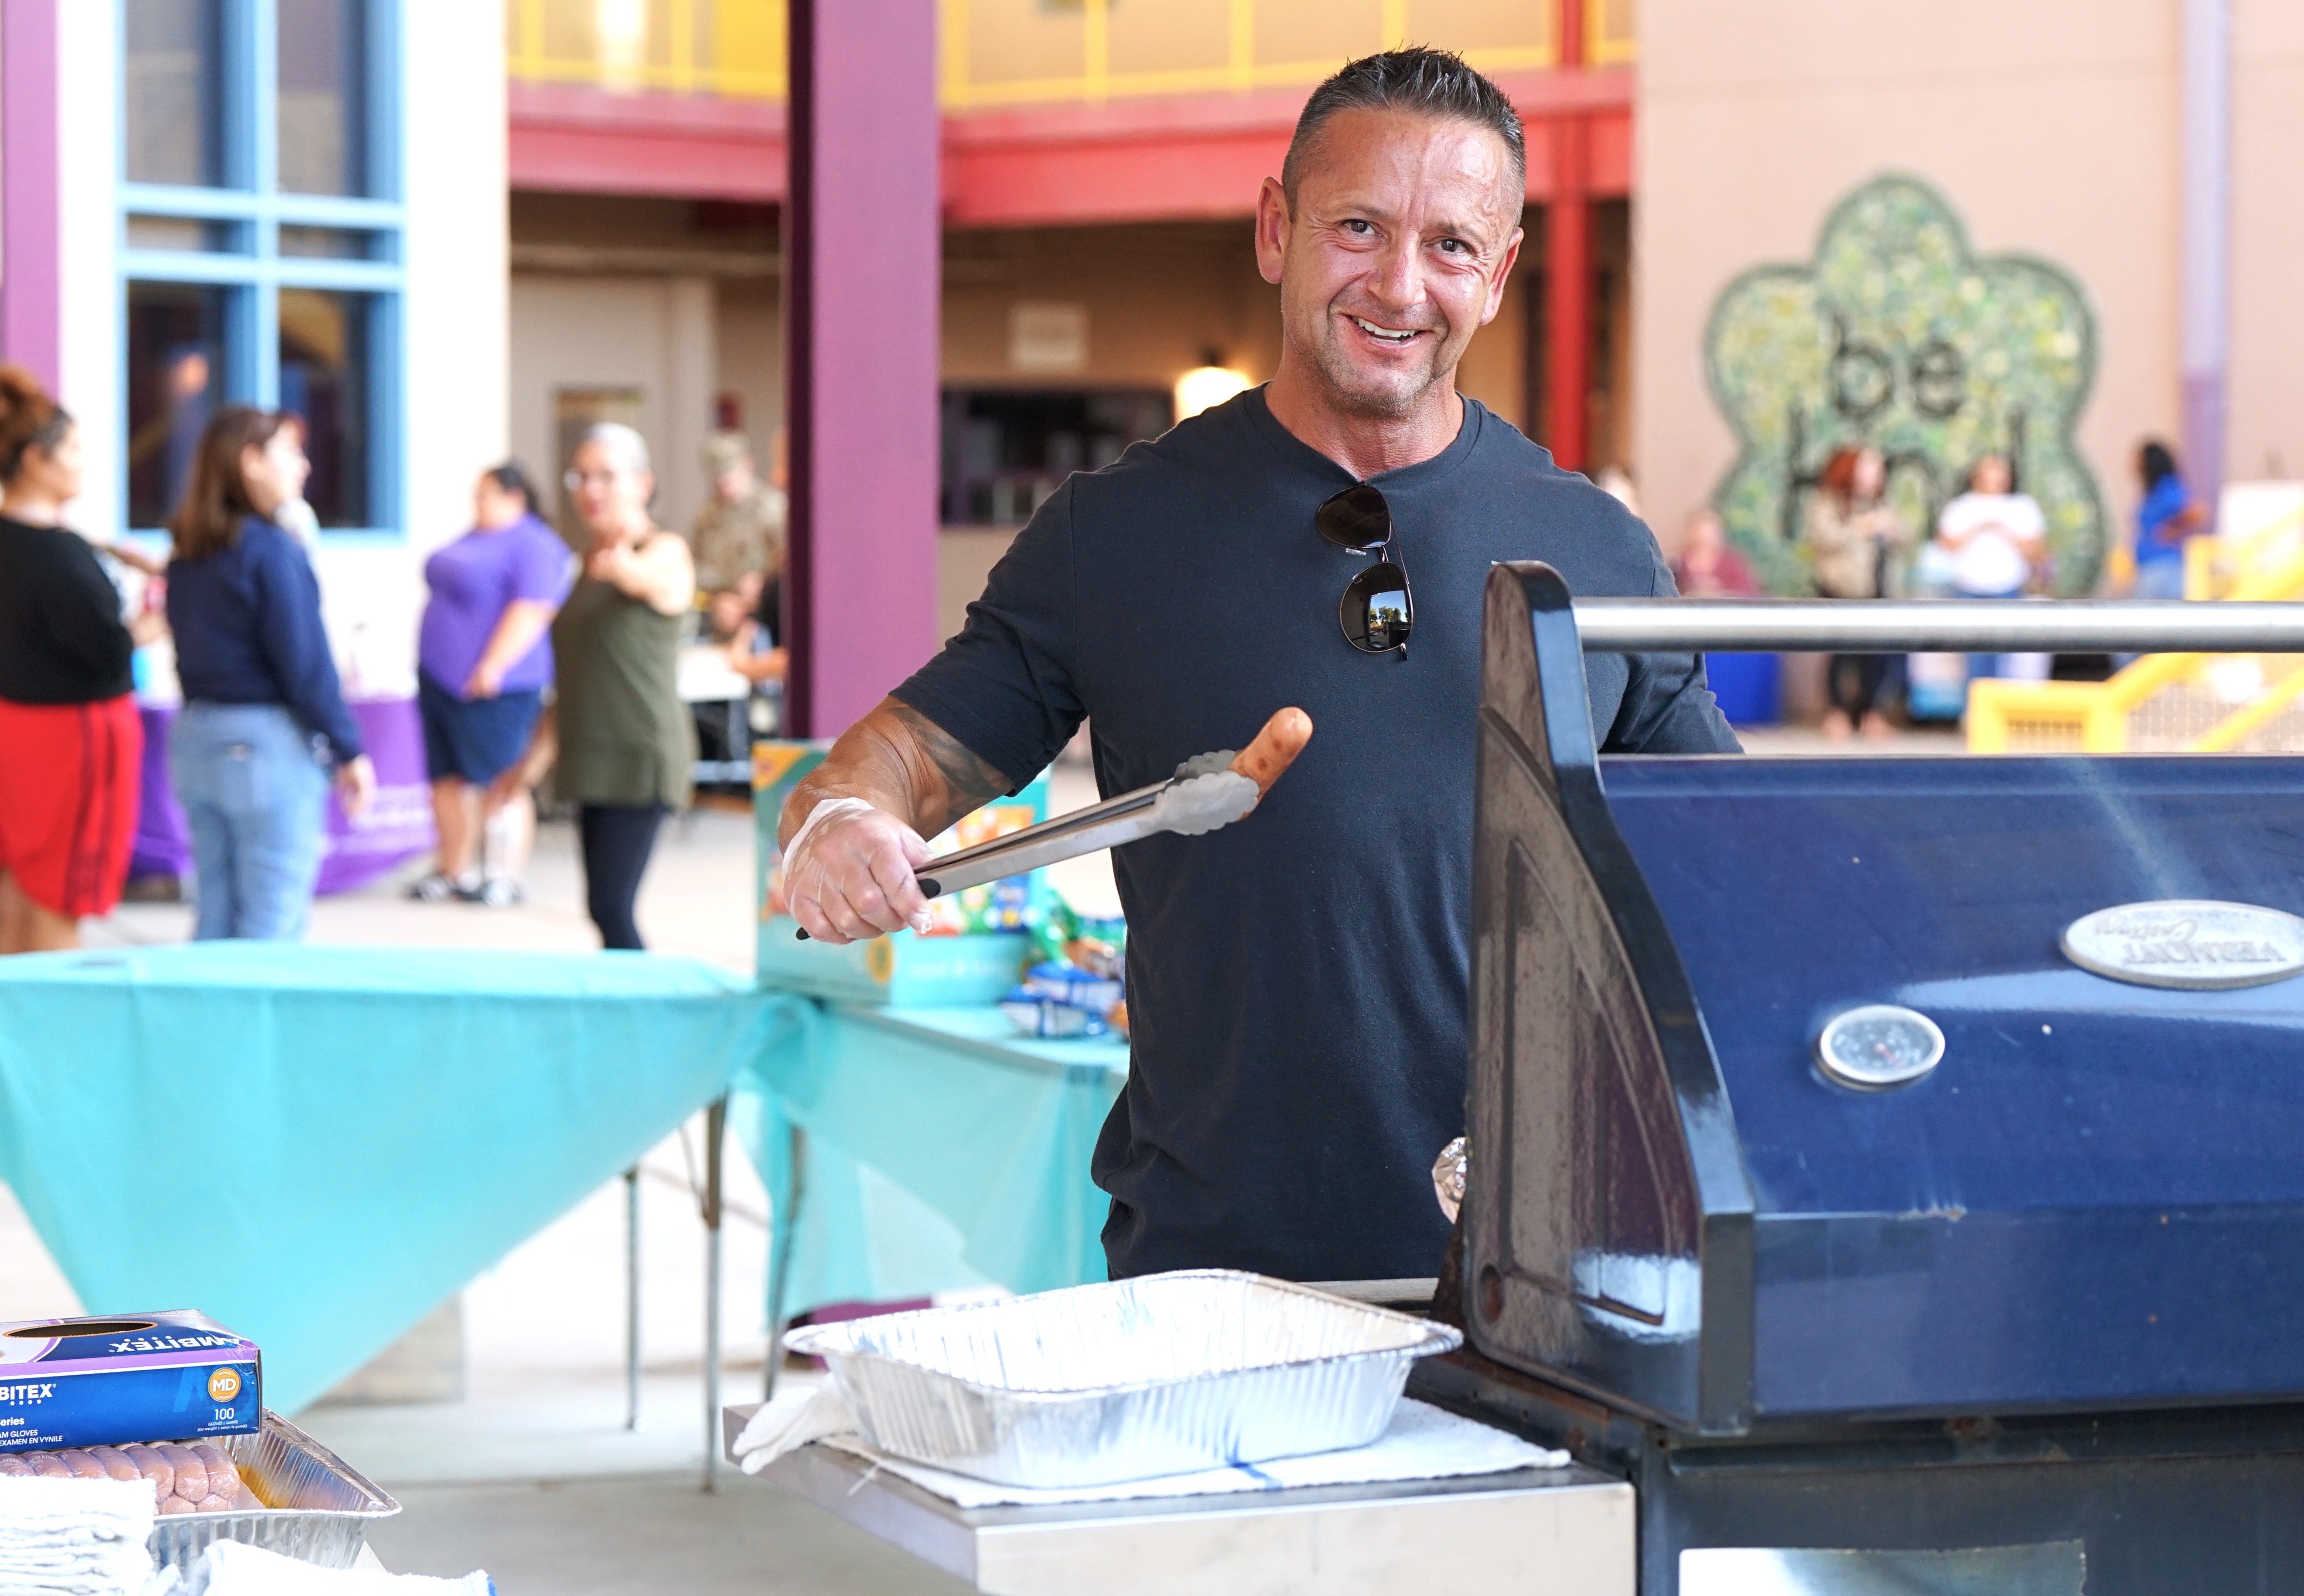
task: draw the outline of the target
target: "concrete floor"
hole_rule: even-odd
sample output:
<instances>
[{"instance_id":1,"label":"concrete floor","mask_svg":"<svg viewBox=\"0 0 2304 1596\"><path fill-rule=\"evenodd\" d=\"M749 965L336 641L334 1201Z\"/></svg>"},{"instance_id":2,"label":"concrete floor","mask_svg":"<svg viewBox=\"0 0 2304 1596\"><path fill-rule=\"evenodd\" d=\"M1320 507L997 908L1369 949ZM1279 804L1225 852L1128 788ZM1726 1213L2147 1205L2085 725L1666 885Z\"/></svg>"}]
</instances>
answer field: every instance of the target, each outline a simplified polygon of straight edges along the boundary
<instances>
[{"instance_id":1,"label":"concrete floor","mask_svg":"<svg viewBox=\"0 0 2304 1596\"><path fill-rule=\"evenodd\" d=\"M447 1574L486 1566L504 1596L703 1596L747 1592L751 1596L947 1596L973 1588L779 1490L742 1478L716 1496L705 1496L686 1477L656 1475L629 1478L410 1487L400 1491L404 1515L370 1537L381 1561L395 1571Z\"/></svg>"}]
</instances>

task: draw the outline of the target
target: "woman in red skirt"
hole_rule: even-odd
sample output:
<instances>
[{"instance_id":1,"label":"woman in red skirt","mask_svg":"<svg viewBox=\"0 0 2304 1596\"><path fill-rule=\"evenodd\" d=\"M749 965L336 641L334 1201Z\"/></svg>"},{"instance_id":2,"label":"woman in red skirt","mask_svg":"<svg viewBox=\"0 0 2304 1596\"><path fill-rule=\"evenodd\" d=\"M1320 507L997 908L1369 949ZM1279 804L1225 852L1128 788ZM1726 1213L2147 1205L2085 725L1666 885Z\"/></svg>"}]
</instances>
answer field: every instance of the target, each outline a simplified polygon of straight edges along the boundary
<instances>
[{"instance_id":1,"label":"woman in red skirt","mask_svg":"<svg viewBox=\"0 0 2304 1596\"><path fill-rule=\"evenodd\" d=\"M81 916L109 913L120 897L135 830L143 739L131 688L133 639L121 619L118 595L86 539L62 525L63 507L81 491L81 456L74 423L23 367L0 364L0 954L75 947Z\"/></svg>"}]
</instances>

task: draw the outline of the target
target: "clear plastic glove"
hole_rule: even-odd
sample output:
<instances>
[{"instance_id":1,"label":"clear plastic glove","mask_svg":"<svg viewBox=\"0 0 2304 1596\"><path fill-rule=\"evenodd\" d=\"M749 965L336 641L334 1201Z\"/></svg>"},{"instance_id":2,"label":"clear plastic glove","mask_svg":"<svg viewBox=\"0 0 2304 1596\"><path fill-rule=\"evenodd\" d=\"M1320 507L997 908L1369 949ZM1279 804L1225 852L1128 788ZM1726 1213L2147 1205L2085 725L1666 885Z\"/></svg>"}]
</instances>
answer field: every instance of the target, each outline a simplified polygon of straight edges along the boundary
<instances>
[{"instance_id":1,"label":"clear plastic glove","mask_svg":"<svg viewBox=\"0 0 2304 1596\"><path fill-rule=\"evenodd\" d=\"M929 923L929 907L917 882L917 872L930 857L926 842L907 824L857 798L821 799L784 852L784 894L787 908L811 937L839 946L903 929L923 930Z\"/></svg>"},{"instance_id":2,"label":"clear plastic glove","mask_svg":"<svg viewBox=\"0 0 2304 1596\"><path fill-rule=\"evenodd\" d=\"M786 1388L760 1407L733 1442L731 1449L745 1474L758 1474L775 1459L801 1446L832 1436L856 1433L857 1424L849 1407L837 1390L828 1384L811 1388Z\"/></svg>"}]
</instances>

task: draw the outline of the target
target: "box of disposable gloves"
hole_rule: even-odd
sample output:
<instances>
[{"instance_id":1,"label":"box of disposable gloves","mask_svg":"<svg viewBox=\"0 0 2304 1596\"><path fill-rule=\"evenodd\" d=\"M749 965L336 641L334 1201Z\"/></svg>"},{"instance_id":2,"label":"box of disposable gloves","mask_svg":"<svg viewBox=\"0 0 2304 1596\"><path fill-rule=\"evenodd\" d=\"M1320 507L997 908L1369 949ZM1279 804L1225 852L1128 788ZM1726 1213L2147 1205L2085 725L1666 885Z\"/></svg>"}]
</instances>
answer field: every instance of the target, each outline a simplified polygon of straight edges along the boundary
<instances>
[{"instance_id":1,"label":"box of disposable gloves","mask_svg":"<svg viewBox=\"0 0 2304 1596\"><path fill-rule=\"evenodd\" d=\"M0 1451L113 1445L256 1432L261 1424L260 1353L256 1344L192 1311L177 1310L148 1313L0 1323Z\"/></svg>"}]
</instances>

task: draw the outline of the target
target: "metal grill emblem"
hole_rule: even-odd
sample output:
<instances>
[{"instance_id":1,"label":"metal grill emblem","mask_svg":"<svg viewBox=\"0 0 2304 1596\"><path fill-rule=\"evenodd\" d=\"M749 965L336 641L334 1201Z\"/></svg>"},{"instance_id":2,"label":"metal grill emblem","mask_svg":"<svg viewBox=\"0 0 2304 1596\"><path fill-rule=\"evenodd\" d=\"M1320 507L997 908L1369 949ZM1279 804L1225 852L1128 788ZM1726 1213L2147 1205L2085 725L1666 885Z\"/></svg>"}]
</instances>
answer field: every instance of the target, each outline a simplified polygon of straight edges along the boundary
<instances>
[{"instance_id":1,"label":"metal grill emblem","mask_svg":"<svg viewBox=\"0 0 2304 1596\"><path fill-rule=\"evenodd\" d=\"M2189 990L2230 989L2269 984L2304 973L2304 918L2257 906L2205 900L2164 900L2118 906L2085 916L2064 929L2061 950L2076 965L2098 975L2135 984Z\"/></svg>"}]
</instances>

